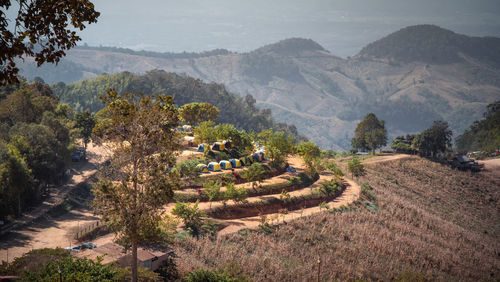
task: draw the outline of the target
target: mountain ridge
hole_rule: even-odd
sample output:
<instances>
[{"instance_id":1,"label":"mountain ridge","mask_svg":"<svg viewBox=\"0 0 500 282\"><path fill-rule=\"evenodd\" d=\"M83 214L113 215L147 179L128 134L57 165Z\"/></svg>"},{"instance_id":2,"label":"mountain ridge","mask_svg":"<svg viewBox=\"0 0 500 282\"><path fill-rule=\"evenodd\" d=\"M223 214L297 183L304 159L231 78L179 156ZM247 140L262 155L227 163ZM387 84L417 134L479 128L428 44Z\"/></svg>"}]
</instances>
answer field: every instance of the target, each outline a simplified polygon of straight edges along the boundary
<instances>
[{"instance_id":1,"label":"mountain ridge","mask_svg":"<svg viewBox=\"0 0 500 282\"><path fill-rule=\"evenodd\" d=\"M207 56L147 57L133 53L129 54L107 51L90 50L78 48L70 51L65 59L86 69L85 77L89 78L99 74L88 70L112 73L127 71L142 73L155 69L181 73L210 82L223 83L229 90L242 96L250 94L256 99L256 103L270 109L277 120L295 124L300 132L324 147L338 150L348 149L355 125L367 112L373 112L386 121L391 136L421 131L431 125L434 119L443 119L449 121L455 133L460 134L475 120L480 118L487 104L500 100L500 71L496 66L496 61L486 63L473 52L459 52L460 58L437 63L400 59L381 56L374 57L371 47L348 59L337 57L310 39L292 38L264 46L248 53L223 53ZM423 27L437 30L436 34L447 34L453 38L465 36L437 27ZM402 31L421 33L422 27L416 26ZM381 39L393 36L401 37L401 30ZM500 41L497 37L488 41ZM402 37L412 37L407 34Z\"/></svg>"}]
</instances>

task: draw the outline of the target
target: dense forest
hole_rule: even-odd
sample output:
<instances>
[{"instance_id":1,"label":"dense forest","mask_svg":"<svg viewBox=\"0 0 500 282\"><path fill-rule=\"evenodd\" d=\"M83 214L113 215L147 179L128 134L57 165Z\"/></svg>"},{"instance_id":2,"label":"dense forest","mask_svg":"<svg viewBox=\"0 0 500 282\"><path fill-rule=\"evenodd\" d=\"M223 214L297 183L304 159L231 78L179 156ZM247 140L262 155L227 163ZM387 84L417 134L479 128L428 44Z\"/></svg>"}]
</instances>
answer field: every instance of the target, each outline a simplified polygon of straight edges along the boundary
<instances>
[{"instance_id":1,"label":"dense forest","mask_svg":"<svg viewBox=\"0 0 500 282\"><path fill-rule=\"evenodd\" d=\"M59 183L64 177L65 160L69 159L70 150L72 146L71 138L74 132L73 112L68 105L60 104L58 99L52 92L48 85L38 82L29 84L23 81L21 83L0 88L0 219L4 220L7 215L15 214L19 215L30 204L39 200L47 185Z\"/></svg>"},{"instance_id":2,"label":"dense forest","mask_svg":"<svg viewBox=\"0 0 500 282\"><path fill-rule=\"evenodd\" d=\"M206 83L201 80L160 70L148 71L145 75L138 75L127 72L111 75L103 74L92 80L86 80L72 84L56 83L51 85L52 90L62 101L71 105L77 111L89 110L95 113L104 107L99 99L99 95L105 93L106 88L114 88L118 93L135 92L142 92L148 94L157 93L172 95L177 106L193 102L206 102L216 106L220 111L218 123L230 123L241 129L258 132L270 128L279 129L297 137L297 130L294 125L287 125L283 123L275 123L271 116L271 111L267 109L260 110L255 106L256 100L250 95L240 97L227 91L222 84Z\"/></svg>"},{"instance_id":3,"label":"dense forest","mask_svg":"<svg viewBox=\"0 0 500 282\"><path fill-rule=\"evenodd\" d=\"M500 149L500 100L487 106L487 110L484 114L484 119L474 122L471 127L456 139L457 150L460 152L481 151L485 151L486 153L490 153L496 150Z\"/></svg>"}]
</instances>

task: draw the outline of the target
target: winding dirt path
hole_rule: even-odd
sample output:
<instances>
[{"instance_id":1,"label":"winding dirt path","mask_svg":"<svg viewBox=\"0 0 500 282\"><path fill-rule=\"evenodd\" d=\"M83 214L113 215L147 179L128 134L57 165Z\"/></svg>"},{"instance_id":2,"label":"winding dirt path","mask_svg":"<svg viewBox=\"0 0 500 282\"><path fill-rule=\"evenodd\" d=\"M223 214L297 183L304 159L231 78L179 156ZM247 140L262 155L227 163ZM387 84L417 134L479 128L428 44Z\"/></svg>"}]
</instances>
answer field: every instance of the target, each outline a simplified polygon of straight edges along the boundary
<instances>
[{"instance_id":1,"label":"winding dirt path","mask_svg":"<svg viewBox=\"0 0 500 282\"><path fill-rule=\"evenodd\" d=\"M340 207L349 205L360 198L361 191L361 187L354 181L344 176L344 180L347 187L340 196L327 203L328 209L340 208ZM224 235L234 233L246 228L251 229L257 229L262 220L260 216L254 216L237 219L225 220L223 221L229 225L217 233L220 235ZM323 211L326 211L318 206L314 207L298 210L290 211L286 214L281 214L277 213L271 214L267 214L266 218L270 219L272 223L276 223L289 221L303 217L309 216ZM408 157L408 155L402 154L397 154L393 155L387 155L377 156L363 161L363 163L368 164L391 161ZM319 180L309 187L299 190L299 195L309 192L309 189L317 189L323 181L332 179L333 175L321 175ZM297 196L292 191L291 196ZM267 195L263 197L275 196L273 195Z\"/></svg>"}]
</instances>

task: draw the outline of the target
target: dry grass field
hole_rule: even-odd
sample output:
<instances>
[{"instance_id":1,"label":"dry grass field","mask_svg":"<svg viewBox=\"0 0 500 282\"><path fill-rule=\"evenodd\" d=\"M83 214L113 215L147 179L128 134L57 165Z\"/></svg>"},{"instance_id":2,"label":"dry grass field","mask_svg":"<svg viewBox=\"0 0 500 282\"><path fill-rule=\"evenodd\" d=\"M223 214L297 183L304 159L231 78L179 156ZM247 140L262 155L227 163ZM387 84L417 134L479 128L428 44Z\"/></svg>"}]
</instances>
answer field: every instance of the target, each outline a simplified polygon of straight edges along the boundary
<instances>
[{"instance_id":1,"label":"dry grass field","mask_svg":"<svg viewBox=\"0 0 500 282\"><path fill-rule=\"evenodd\" d=\"M177 262L181 274L200 268L211 269L224 269L241 273L256 281L308 281L318 279L318 269L321 281L361 279L366 280L408 280L412 279L458 281L500 280L500 180L487 173L472 174L460 171L416 157L410 157L382 163L367 164L367 175L357 181L369 183L373 188L371 192L377 199L378 210L374 212L366 208L362 200L357 203L357 209L348 211L331 213L327 212L297 220L273 228L273 232L243 230L236 234L221 236L213 240L209 238L177 240L176 244ZM319 270L318 258L321 262Z\"/></svg>"}]
</instances>

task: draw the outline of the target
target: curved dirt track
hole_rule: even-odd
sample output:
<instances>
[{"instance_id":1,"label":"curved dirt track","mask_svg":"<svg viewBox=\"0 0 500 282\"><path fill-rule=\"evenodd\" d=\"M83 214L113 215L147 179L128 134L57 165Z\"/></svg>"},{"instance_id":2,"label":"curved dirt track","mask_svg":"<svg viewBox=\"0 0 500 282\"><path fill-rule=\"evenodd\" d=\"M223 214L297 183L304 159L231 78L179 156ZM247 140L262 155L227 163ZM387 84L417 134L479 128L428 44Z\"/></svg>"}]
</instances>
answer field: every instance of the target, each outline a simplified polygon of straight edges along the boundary
<instances>
[{"instance_id":1,"label":"curved dirt track","mask_svg":"<svg viewBox=\"0 0 500 282\"><path fill-rule=\"evenodd\" d=\"M359 199L361 192L361 187L354 181L344 176L344 180L347 186L343 193L331 201L327 203L328 208L331 209L338 208L342 206L347 206ZM225 220L223 221L229 225L217 233L223 235L233 233L245 228L252 229L258 228L258 227L262 220L260 216L255 216L237 219ZM275 213L266 215L266 219L271 219L271 223L278 222L288 221L311 215L325 210L318 206L299 210L290 211L286 214ZM408 157L408 155L402 154L397 154L393 155L387 155L377 156L363 161L363 163L368 164L391 161ZM308 189L317 189L322 181L333 179L331 175L321 175L317 181L309 187L299 190L300 192L304 194L310 190ZM292 191L290 196L296 196ZM274 195L266 195L268 197Z\"/></svg>"},{"instance_id":2,"label":"curved dirt track","mask_svg":"<svg viewBox=\"0 0 500 282\"><path fill-rule=\"evenodd\" d=\"M347 186L344 192L338 197L327 203L328 209L338 208L342 206L346 206L357 200L361 192L361 187L356 183L348 178L344 178L345 182L347 182ZM258 227L261 222L261 217L257 216L249 217L237 219L225 220L223 221L229 225L217 233L220 235L224 235L236 232L242 229L248 228L249 229L254 229ZM270 222L273 223L277 223L285 221L289 221L321 212L322 211L326 211L318 206L299 210L291 211L286 214L280 214L278 213L266 215L266 218L274 219L278 222ZM317 182L311 186L314 190L320 184ZM327 180L327 177L321 179L317 181L321 181Z\"/></svg>"}]
</instances>

